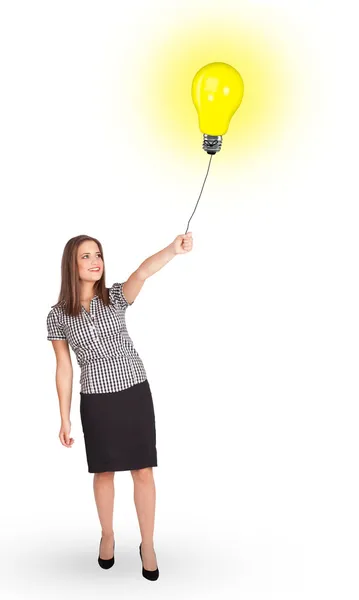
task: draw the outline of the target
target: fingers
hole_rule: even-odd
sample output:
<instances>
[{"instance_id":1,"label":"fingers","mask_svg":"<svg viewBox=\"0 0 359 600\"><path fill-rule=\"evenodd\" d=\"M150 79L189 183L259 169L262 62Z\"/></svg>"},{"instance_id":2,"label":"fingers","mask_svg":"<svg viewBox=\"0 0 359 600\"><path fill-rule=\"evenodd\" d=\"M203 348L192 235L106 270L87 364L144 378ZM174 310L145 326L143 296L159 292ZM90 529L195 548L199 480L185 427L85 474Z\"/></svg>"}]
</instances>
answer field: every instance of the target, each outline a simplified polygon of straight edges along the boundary
<instances>
[{"instance_id":1,"label":"fingers","mask_svg":"<svg viewBox=\"0 0 359 600\"><path fill-rule=\"evenodd\" d=\"M184 244L191 244L193 243L192 234L191 232L188 233L183 235L183 236L182 240Z\"/></svg>"},{"instance_id":2,"label":"fingers","mask_svg":"<svg viewBox=\"0 0 359 600\"><path fill-rule=\"evenodd\" d=\"M186 234L185 234L183 238L182 246L184 250L184 251L188 251L192 249L193 244L192 233L190 232Z\"/></svg>"},{"instance_id":3,"label":"fingers","mask_svg":"<svg viewBox=\"0 0 359 600\"><path fill-rule=\"evenodd\" d=\"M74 439L69 437L69 434L66 433L61 431L59 435L60 442L66 447L70 447L73 445L74 441Z\"/></svg>"}]
</instances>

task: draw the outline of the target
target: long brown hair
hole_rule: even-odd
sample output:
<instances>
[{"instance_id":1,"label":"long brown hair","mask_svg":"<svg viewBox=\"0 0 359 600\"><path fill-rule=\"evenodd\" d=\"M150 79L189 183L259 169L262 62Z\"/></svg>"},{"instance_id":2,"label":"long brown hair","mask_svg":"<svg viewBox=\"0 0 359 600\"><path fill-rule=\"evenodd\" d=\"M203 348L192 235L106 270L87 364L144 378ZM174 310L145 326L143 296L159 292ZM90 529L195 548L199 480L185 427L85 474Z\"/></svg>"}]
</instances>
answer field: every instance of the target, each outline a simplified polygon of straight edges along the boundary
<instances>
[{"instance_id":1,"label":"long brown hair","mask_svg":"<svg viewBox=\"0 0 359 600\"><path fill-rule=\"evenodd\" d=\"M68 315L77 316L81 313L80 288L80 281L77 260L77 254L78 248L83 241L93 241L99 246L103 261L103 273L101 279L94 284L94 292L107 306L109 303L109 298L108 289L105 285L105 267L103 250L102 245L96 238L85 235L79 235L69 239L64 248L61 263L61 286L58 301L55 306L61 305L62 310Z\"/></svg>"}]
</instances>

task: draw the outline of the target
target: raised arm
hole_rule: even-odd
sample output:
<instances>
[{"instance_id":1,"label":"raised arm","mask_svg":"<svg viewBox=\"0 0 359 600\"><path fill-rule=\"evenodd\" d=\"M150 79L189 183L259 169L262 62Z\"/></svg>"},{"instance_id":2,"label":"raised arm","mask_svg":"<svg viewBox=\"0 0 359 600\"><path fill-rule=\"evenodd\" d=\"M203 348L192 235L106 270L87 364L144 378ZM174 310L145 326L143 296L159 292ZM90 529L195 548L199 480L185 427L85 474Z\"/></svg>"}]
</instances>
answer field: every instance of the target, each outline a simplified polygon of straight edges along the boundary
<instances>
[{"instance_id":1,"label":"raised arm","mask_svg":"<svg viewBox=\"0 0 359 600\"><path fill-rule=\"evenodd\" d=\"M123 293L127 301L132 304L142 288L146 279L158 271L178 254L183 254L192 250L193 244L192 233L188 232L187 234L178 235L173 242L163 249L146 259L131 275L123 285Z\"/></svg>"}]
</instances>

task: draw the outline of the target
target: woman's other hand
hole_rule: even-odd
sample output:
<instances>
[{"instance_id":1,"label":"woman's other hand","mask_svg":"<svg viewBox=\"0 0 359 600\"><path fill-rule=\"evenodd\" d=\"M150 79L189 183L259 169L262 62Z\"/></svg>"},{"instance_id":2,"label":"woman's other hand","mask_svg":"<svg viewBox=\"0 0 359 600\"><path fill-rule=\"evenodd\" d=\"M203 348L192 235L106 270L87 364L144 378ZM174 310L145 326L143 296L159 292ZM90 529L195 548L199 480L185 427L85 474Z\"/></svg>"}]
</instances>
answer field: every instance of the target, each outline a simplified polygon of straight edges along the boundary
<instances>
[{"instance_id":1,"label":"woman's other hand","mask_svg":"<svg viewBox=\"0 0 359 600\"><path fill-rule=\"evenodd\" d=\"M71 421L63 421L61 424L61 428L59 434L59 438L62 444L66 447L71 447L74 442L74 438L70 438L71 425Z\"/></svg>"}]
</instances>

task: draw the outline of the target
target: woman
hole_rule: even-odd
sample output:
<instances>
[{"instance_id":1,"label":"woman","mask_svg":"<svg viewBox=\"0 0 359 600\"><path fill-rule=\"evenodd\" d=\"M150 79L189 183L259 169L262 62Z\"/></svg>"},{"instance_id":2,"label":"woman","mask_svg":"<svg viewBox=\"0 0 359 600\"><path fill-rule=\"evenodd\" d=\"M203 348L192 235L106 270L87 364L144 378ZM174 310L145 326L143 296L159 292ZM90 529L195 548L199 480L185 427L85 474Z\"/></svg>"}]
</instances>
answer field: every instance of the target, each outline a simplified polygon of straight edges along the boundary
<instances>
[{"instance_id":1,"label":"woman","mask_svg":"<svg viewBox=\"0 0 359 600\"><path fill-rule=\"evenodd\" d=\"M72 392L73 372L69 346L71 347L81 368L80 387L80 412L89 473L94 473L93 487L101 528L101 535L98 562L103 569L114 565L114 542L113 519L114 497L114 471L130 470L134 484L134 498L142 540L139 548L142 564L142 575L148 579L157 580L159 573L153 543L156 492L152 469L157 463L155 416L151 392L144 366L127 331L125 313L128 306L132 305L147 278L159 270L176 255L190 252L193 244L191 232L184 235L178 235L170 245L147 259L131 275L126 282L113 284L110 288L105 288L105 269L102 245L97 239L82 234L69 240L64 249L61 266L61 286L58 303L52 306L47 318L48 340L52 341L56 357L56 387L60 405L61 425L59 439L65 447L72 447L70 412Z\"/></svg>"}]
</instances>

